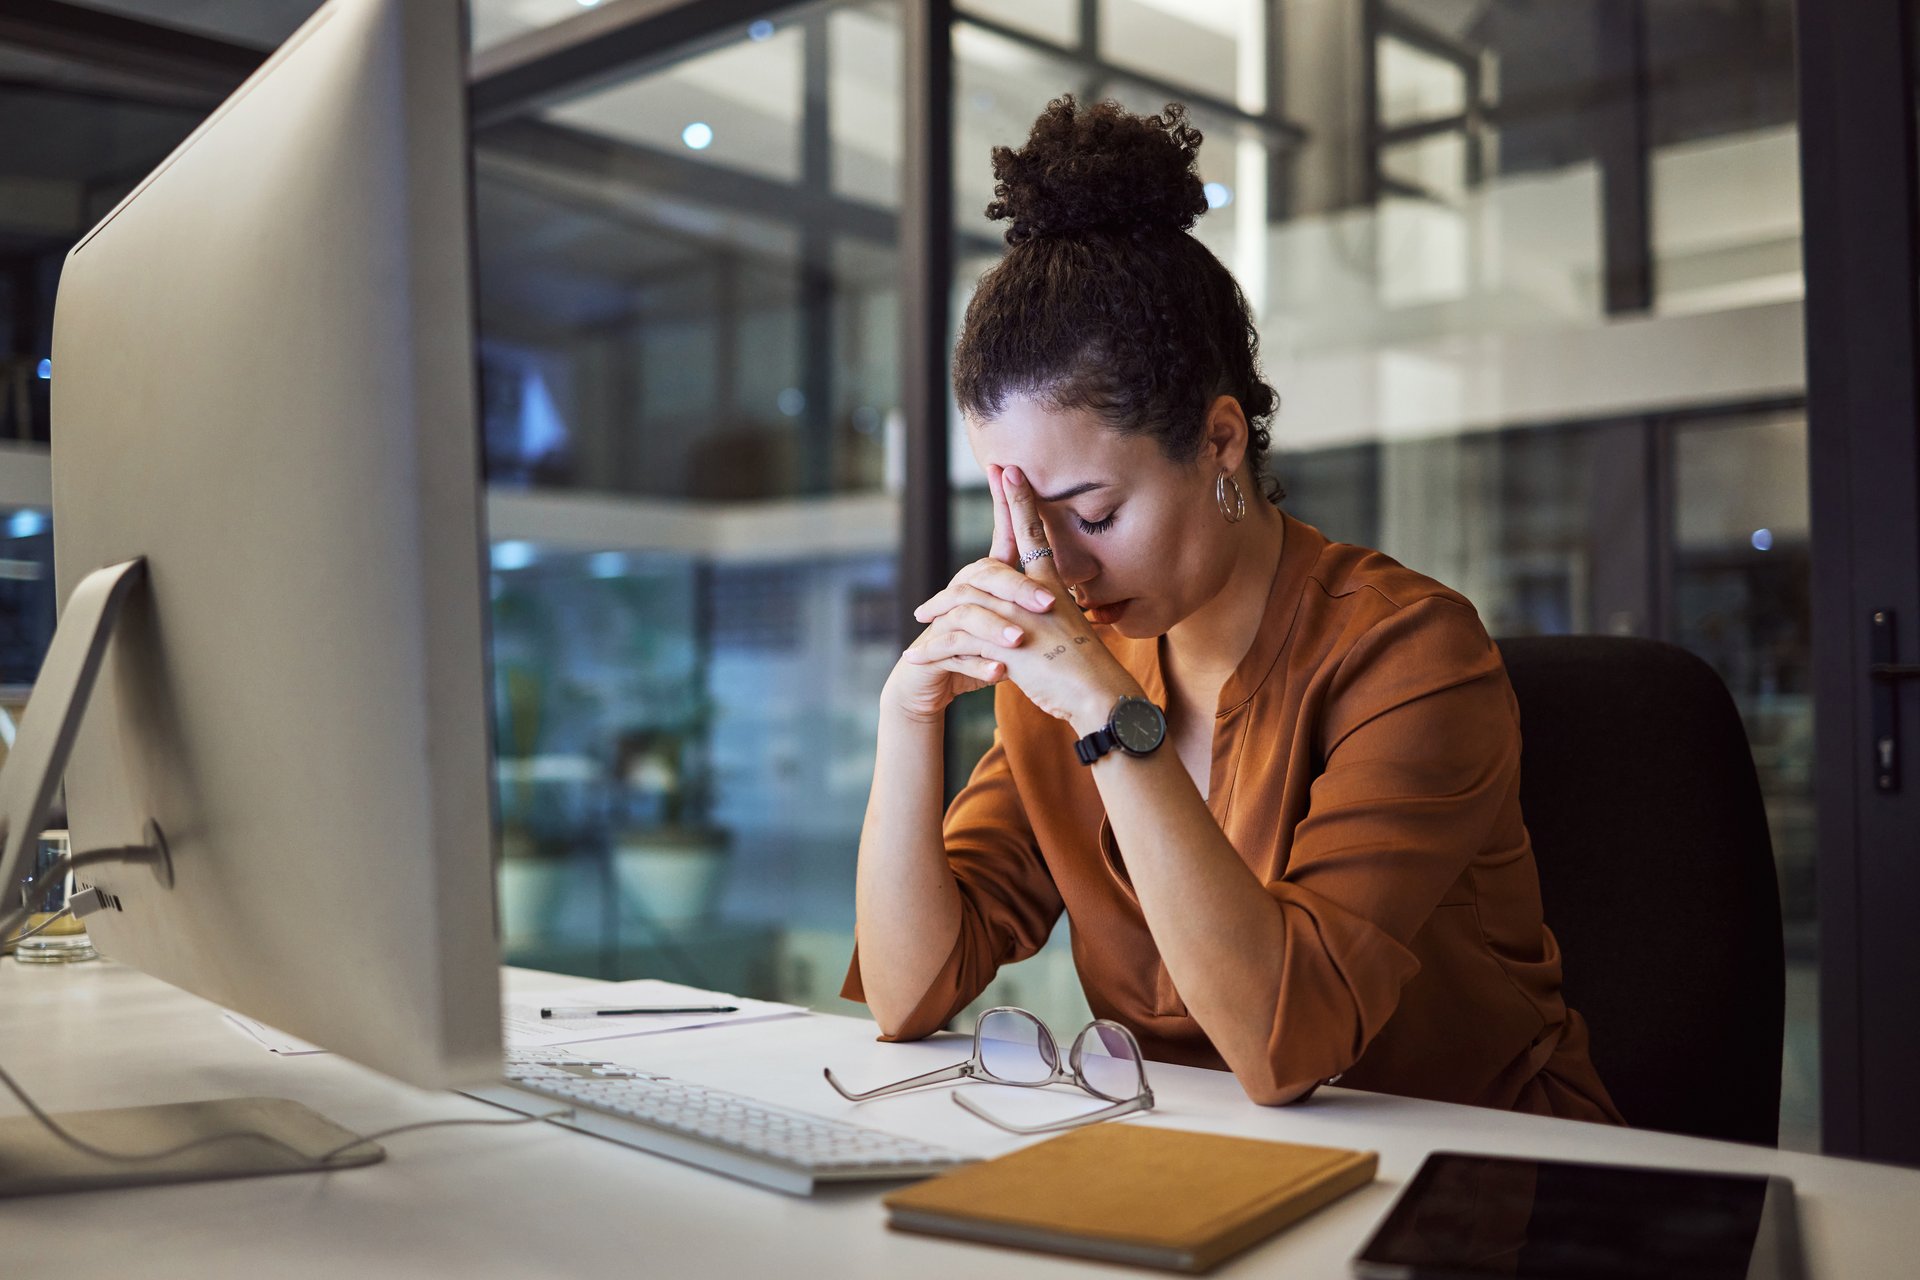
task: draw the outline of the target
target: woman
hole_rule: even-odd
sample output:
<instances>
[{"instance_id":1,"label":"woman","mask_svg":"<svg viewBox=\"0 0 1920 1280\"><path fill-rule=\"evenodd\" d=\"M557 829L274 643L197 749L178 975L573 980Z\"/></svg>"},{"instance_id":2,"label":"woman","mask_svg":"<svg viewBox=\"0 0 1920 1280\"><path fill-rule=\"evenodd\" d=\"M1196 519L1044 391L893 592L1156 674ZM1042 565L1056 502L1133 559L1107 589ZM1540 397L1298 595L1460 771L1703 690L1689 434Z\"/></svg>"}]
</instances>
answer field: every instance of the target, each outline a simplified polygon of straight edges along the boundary
<instances>
[{"instance_id":1,"label":"woman","mask_svg":"<svg viewBox=\"0 0 1920 1280\"><path fill-rule=\"evenodd\" d=\"M1011 219L1008 255L981 279L955 352L956 395L995 504L993 548L915 612L926 627L885 684L875 777L857 865L858 944L845 994L868 1003L887 1039L924 1037L975 998L1000 966L1033 954L1066 910L1078 969L1092 1011L1131 1027L1149 1058L1231 1069L1254 1102L1282 1105L1335 1078L1354 1088L1621 1123L1588 1058L1584 1023L1561 1002L1558 947L1544 925L1531 849L1518 804L1518 712L1498 654L1465 598L1373 551L1334 542L1282 512L1261 471L1275 395L1261 379L1253 321L1231 274L1187 231L1207 206L1194 165L1200 138L1177 105L1142 119L1107 102L1082 111L1069 96L1049 105L1022 150L996 149L993 217ZM995 684L997 738L942 821L942 724L953 697Z\"/></svg>"}]
</instances>

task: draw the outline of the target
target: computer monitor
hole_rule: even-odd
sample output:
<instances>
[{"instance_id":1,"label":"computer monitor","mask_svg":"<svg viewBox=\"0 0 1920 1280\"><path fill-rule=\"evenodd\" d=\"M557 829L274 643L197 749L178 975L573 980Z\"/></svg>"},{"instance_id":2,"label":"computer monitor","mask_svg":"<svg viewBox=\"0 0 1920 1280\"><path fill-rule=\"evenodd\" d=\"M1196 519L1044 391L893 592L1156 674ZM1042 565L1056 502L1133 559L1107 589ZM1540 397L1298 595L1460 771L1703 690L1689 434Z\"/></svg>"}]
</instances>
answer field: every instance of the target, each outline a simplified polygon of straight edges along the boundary
<instances>
[{"instance_id":1,"label":"computer monitor","mask_svg":"<svg viewBox=\"0 0 1920 1280\"><path fill-rule=\"evenodd\" d=\"M86 925L103 954L405 1081L437 1088L497 1079L501 1063L476 395L464 16L458 0L331 0L68 254L57 297L52 365L52 460L56 572L62 600L103 566L139 566L92 580L65 614L0 785L0 883L17 884L67 746L67 812L81 877L101 892ZM164 838L165 862L136 854Z\"/></svg>"}]
</instances>

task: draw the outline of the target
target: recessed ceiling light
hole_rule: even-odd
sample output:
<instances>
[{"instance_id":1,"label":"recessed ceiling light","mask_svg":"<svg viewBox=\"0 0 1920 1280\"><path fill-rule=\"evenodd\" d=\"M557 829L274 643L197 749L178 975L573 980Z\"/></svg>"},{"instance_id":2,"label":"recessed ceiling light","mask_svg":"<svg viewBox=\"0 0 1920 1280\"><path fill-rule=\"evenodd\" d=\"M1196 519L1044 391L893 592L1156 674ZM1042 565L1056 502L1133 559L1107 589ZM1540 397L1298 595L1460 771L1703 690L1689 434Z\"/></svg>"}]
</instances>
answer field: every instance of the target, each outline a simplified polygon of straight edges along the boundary
<instances>
[{"instance_id":1,"label":"recessed ceiling light","mask_svg":"<svg viewBox=\"0 0 1920 1280\"><path fill-rule=\"evenodd\" d=\"M510 540L494 544L491 551L491 565L494 570L513 571L528 568L535 562L536 554L532 545L524 541Z\"/></svg>"}]
</instances>

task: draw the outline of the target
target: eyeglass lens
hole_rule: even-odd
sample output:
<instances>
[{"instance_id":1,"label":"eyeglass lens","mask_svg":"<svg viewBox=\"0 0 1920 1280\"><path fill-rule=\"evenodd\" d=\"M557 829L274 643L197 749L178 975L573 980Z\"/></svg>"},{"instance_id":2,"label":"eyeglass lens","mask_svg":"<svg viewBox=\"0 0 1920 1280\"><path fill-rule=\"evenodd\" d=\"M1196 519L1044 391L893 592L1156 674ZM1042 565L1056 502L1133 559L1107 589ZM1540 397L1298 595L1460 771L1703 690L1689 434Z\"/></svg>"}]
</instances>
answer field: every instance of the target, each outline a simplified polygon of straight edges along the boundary
<instances>
[{"instance_id":1,"label":"eyeglass lens","mask_svg":"<svg viewBox=\"0 0 1920 1280\"><path fill-rule=\"evenodd\" d=\"M989 1075L1009 1083L1033 1083L1051 1079L1057 1065L1057 1051L1050 1033L1030 1015L1012 1010L994 1010L983 1016L977 1027L978 1045L982 1064Z\"/></svg>"},{"instance_id":2,"label":"eyeglass lens","mask_svg":"<svg viewBox=\"0 0 1920 1280\"><path fill-rule=\"evenodd\" d=\"M1076 1062L1082 1077L1091 1090L1113 1101L1129 1101L1140 1094L1144 1078L1144 1071L1131 1038L1117 1027L1096 1021L1082 1032L1075 1045Z\"/></svg>"}]
</instances>

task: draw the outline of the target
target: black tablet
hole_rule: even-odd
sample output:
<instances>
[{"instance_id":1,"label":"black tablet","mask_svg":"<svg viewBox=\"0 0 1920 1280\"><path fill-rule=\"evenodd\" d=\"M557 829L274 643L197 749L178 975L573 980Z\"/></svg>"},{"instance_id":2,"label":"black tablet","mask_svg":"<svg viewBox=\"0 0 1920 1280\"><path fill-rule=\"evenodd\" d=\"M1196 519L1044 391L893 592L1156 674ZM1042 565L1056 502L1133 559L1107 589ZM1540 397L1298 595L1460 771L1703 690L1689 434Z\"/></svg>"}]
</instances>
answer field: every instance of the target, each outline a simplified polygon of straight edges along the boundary
<instances>
[{"instance_id":1,"label":"black tablet","mask_svg":"<svg viewBox=\"0 0 1920 1280\"><path fill-rule=\"evenodd\" d=\"M1791 1182L1785 1178L1523 1159L1439 1152L1429 1156L1352 1266L1366 1280L1597 1280L1628 1276L1659 1280L1804 1280Z\"/></svg>"}]
</instances>

